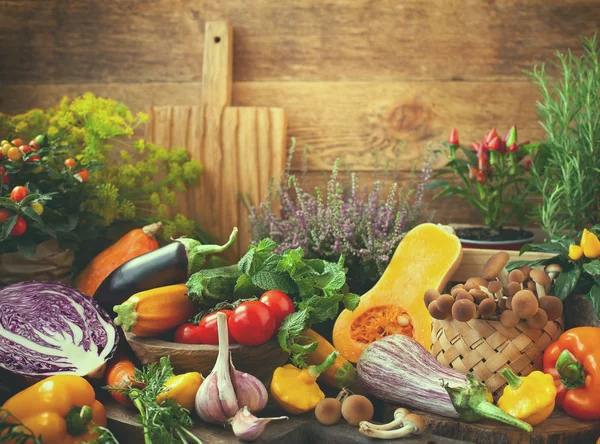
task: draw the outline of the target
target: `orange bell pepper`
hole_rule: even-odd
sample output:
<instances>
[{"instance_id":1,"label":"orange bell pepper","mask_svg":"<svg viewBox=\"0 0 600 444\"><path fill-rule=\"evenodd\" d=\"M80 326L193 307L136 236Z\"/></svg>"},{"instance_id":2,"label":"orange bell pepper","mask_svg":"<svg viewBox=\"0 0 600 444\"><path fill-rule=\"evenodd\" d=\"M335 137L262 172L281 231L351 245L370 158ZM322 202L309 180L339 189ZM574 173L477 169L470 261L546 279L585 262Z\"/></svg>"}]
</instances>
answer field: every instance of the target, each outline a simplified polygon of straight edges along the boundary
<instances>
[{"instance_id":1,"label":"orange bell pepper","mask_svg":"<svg viewBox=\"0 0 600 444\"><path fill-rule=\"evenodd\" d=\"M10 398L3 407L33 432L36 436L40 436L44 444L73 444L86 442L94 440L98 435L91 430L95 425L106 427L106 412L104 406L95 399L95 391L88 381L77 375L56 375L47 378L29 387Z\"/></svg>"},{"instance_id":2,"label":"orange bell pepper","mask_svg":"<svg viewBox=\"0 0 600 444\"><path fill-rule=\"evenodd\" d=\"M600 328L592 327L577 327L569 330L562 334L558 340L547 347L544 353L543 362L544 372L553 375L557 389L556 403L570 416L582 419L600 419Z\"/></svg>"}]
</instances>

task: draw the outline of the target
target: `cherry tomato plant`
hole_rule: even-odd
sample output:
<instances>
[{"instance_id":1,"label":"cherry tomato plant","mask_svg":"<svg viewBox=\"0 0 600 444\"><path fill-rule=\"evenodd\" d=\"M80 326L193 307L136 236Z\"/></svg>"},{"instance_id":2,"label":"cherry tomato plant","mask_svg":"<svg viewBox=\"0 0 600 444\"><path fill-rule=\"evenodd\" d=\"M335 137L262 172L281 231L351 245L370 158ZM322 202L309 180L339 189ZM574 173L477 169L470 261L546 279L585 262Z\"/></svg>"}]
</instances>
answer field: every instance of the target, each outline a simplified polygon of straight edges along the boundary
<instances>
[{"instance_id":1,"label":"cherry tomato plant","mask_svg":"<svg viewBox=\"0 0 600 444\"><path fill-rule=\"evenodd\" d=\"M78 177L70 166L76 151L72 147L63 145L58 141L49 141L46 136L40 135L28 143L20 138L4 137L0 143L0 220L0 254L17 251L29 257L34 255L38 244L50 239L57 239L61 248L74 248L82 239L82 222L91 220L86 212L81 210L86 198L90 195L91 187L86 183L93 171L102 166L97 163L77 162L79 166Z\"/></svg>"}]
</instances>

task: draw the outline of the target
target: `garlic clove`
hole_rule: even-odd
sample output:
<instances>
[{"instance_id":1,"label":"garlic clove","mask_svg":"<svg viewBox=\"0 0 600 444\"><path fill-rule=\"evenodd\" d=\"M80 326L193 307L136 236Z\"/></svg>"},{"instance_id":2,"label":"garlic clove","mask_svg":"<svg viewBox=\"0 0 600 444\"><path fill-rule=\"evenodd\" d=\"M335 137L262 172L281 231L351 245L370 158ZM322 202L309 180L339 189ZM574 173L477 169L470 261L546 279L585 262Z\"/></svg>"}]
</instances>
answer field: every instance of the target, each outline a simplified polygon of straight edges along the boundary
<instances>
[{"instance_id":1,"label":"garlic clove","mask_svg":"<svg viewBox=\"0 0 600 444\"><path fill-rule=\"evenodd\" d=\"M268 393L263 383L257 378L250 374L236 370L232 363L230 364L232 381L237 398L238 405L247 407L251 413L255 413L260 411L266 406L268 399Z\"/></svg>"},{"instance_id":2,"label":"garlic clove","mask_svg":"<svg viewBox=\"0 0 600 444\"><path fill-rule=\"evenodd\" d=\"M258 418L252 414L248 408L245 406L239 410L231 420L232 429L236 437L245 441L253 441L259 438L259 437L263 432L269 422L276 420L289 419L287 416L264 418Z\"/></svg>"}]
</instances>

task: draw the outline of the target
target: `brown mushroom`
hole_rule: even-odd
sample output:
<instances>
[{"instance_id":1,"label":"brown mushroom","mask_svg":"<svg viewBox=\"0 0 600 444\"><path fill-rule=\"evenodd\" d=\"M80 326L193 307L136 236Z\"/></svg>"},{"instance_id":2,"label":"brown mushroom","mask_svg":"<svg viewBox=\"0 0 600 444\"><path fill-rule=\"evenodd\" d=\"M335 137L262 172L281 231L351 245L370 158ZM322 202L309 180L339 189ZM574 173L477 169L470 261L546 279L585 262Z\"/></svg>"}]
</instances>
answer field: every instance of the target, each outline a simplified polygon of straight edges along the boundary
<instances>
[{"instance_id":1,"label":"brown mushroom","mask_svg":"<svg viewBox=\"0 0 600 444\"><path fill-rule=\"evenodd\" d=\"M546 295L546 296L540 298L538 302L540 309L543 309L546 313L548 317L548 320L552 321L558 319L562 316L563 312L563 305L562 301L558 298L554 296L550 296Z\"/></svg>"},{"instance_id":2,"label":"brown mushroom","mask_svg":"<svg viewBox=\"0 0 600 444\"><path fill-rule=\"evenodd\" d=\"M486 299L490 299L489 294L489 293L483 290L479 289L471 289L469 292L473 299L475 303L479 304L482 301Z\"/></svg>"},{"instance_id":3,"label":"brown mushroom","mask_svg":"<svg viewBox=\"0 0 600 444\"><path fill-rule=\"evenodd\" d=\"M448 313L443 313L438 307L436 301L432 301L428 306L428 311L431 316L435 319L442 320L446 319L448 317Z\"/></svg>"},{"instance_id":4,"label":"brown mushroom","mask_svg":"<svg viewBox=\"0 0 600 444\"><path fill-rule=\"evenodd\" d=\"M511 304L513 297L509 297L503 301L505 301L505 308L510 310L511 308L512 310L512 306Z\"/></svg>"},{"instance_id":5,"label":"brown mushroom","mask_svg":"<svg viewBox=\"0 0 600 444\"><path fill-rule=\"evenodd\" d=\"M371 401L363 395L356 395L356 394L348 397L342 402L341 413L344 418L351 425L358 426L361 421L370 421L374 414L374 407ZM406 420L405 416L404 420Z\"/></svg>"},{"instance_id":6,"label":"brown mushroom","mask_svg":"<svg viewBox=\"0 0 600 444\"><path fill-rule=\"evenodd\" d=\"M452 315L455 320L462 322L467 322L475 317L476 311L476 307L473 301L466 299L461 299L456 301L452 308Z\"/></svg>"},{"instance_id":7,"label":"brown mushroom","mask_svg":"<svg viewBox=\"0 0 600 444\"><path fill-rule=\"evenodd\" d=\"M547 273L540 269L533 269L530 273L530 278L535 282L536 288L536 292L538 299L546 295L546 286L551 285L551 280Z\"/></svg>"},{"instance_id":8,"label":"brown mushroom","mask_svg":"<svg viewBox=\"0 0 600 444\"><path fill-rule=\"evenodd\" d=\"M516 293L522 290L522 286L520 283L516 282L511 282L507 285L506 290L507 296L510 297L514 296Z\"/></svg>"},{"instance_id":9,"label":"brown mushroom","mask_svg":"<svg viewBox=\"0 0 600 444\"><path fill-rule=\"evenodd\" d=\"M513 269L509 274L509 282L516 282L520 284L524 281L524 274L518 269Z\"/></svg>"},{"instance_id":10,"label":"brown mushroom","mask_svg":"<svg viewBox=\"0 0 600 444\"><path fill-rule=\"evenodd\" d=\"M318 422L325 425L331 425L336 424L340 420L342 415L341 412L342 404L339 399L333 398L325 398L316 405L315 412L315 416Z\"/></svg>"},{"instance_id":11,"label":"brown mushroom","mask_svg":"<svg viewBox=\"0 0 600 444\"><path fill-rule=\"evenodd\" d=\"M527 265L525 265L518 268L523 274L526 280L527 278L528 280L530 272L532 269L532 267Z\"/></svg>"},{"instance_id":12,"label":"brown mushroom","mask_svg":"<svg viewBox=\"0 0 600 444\"><path fill-rule=\"evenodd\" d=\"M403 427L395 430L382 430L374 429L365 422L361 422L359 428L359 432L370 437L382 439L396 439L403 438L409 435L414 435L419 434L425 429L425 423L421 416L410 413L403 418Z\"/></svg>"},{"instance_id":13,"label":"brown mushroom","mask_svg":"<svg viewBox=\"0 0 600 444\"><path fill-rule=\"evenodd\" d=\"M465 290L461 290L455 295L455 299L469 299L473 300L472 297L473 296L469 293L470 292Z\"/></svg>"},{"instance_id":14,"label":"brown mushroom","mask_svg":"<svg viewBox=\"0 0 600 444\"><path fill-rule=\"evenodd\" d=\"M537 297L529 290L521 290L512 298L511 303L511 308L519 318L523 319L527 319L533 317L539 309Z\"/></svg>"},{"instance_id":15,"label":"brown mushroom","mask_svg":"<svg viewBox=\"0 0 600 444\"><path fill-rule=\"evenodd\" d=\"M534 316L530 317L532 318L527 319L527 323L531 328L539 330L544 328L548 321L548 317L546 312L542 309L538 309Z\"/></svg>"},{"instance_id":16,"label":"brown mushroom","mask_svg":"<svg viewBox=\"0 0 600 444\"><path fill-rule=\"evenodd\" d=\"M478 307L480 316L483 317L487 317L491 316L495 313L496 309L496 304L493 299L489 298L485 298L487 299L482 300Z\"/></svg>"},{"instance_id":17,"label":"brown mushroom","mask_svg":"<svg viewBox=\"0 0 600 444\"><path fill-rule=\"evenodd\" d=\"M563 267L559 264L554 263L556 264L550 264L546 266L544 270L548 275L553 282L563 270Z\"/></svg>"},{"instance_id":18,"label":"brown mushroom","mask_svg":"<svg viewBox=\"0 0 600 444\"><path fill-rule=\"evenodd\" d=\"M451 313L452 307L455 302L454 298L451 295L447 294L443 294L437 299L436 299L435 303L440 312L446 315L447 316Z\"/></svg>"},{"instance_id":19,"label":"brown mushroom","mask_svg":"<svg viewBox=\"0 0 600 444\"><path fill-rule=\"evenodd\" d=\"M509 299L505 297L497 300L497 305L500 310L504 310L508 307L506 306Z\"/></svg>"},{"instance_id":20,"label":"brown mushroom","mask_svg":"<svg viewBox=\"0 0 600 444\"><path fill-rule=\"evenodd\" d=\"M536 286L535 282L530 279L526 282L526 288L533 292L537 291L536 290ZM524 287L525 289L525 286Z\"/></svg>"},{"instance_id":21,"label":"brown mushroom","mask_svg":"<svg viewBox=\"0 0 600 444\"><path fill-rule=\"evenodd\" d=\"M468 282L470 283L465 283L463 287L463 290L468 291L472 289L478 289L479 287L479 286L472 282Z\"/></svg>"},{"instance_id":22,"label":"brown mushroom","mask_svg":"<svg viewBox=\"0 0 600 444\"><path fill-rule=\"evenodd\" d=\"M508 273L505 267L508 262L510 258L507 252L501 251L492 256L488 260L484 266L483 271L483 278L489 281L497 278L505 287L508 283Z\"/></svg>"},{"instance_id":23,"label":"brown mushroom","mask_svg":"<svg viewBox=\"0 0 600 444\"><path fill-rule=\"evenodd\" d=\"M367 427L373 430L392 430L398 427L402 426L404 417L410 413L406 408L399 407L394 412L394 418L391 422L383 424L379 424L363 421L360 424L361 427Z\"/></svg>"},{"instance_id":24,"label":"brown mushroom","mask_svg":"<svg viewBox=\"0 0 600 444\"><path fill-rule=\"evenodd\" d=\"M436 289L430 289L425 292L424 297L424 302L426 307L429 307L430 303L435 300L440 296L440 292Z\"/></svg>"},{"instance_id":25,"label":"brown mushroom","mask_svg":"<svg viewBox=\"0 0 600 444\"><path fill-rule=\"evenodd\" d=\"M471 277L466 281L465 285L467 285L472 284L478 286L475 288L483 287L487 288L488 286L488 281L485 279L481 277Z\"/></svg>"},{"instance_id":26,"label":"brown mushroom","mask_svg":"<svg viewBox=\"0 0 600 444\"><path fill-rule=\"evenodd\" d=\"M492 293L496 295L496 293L500 293L502 291L503 287L500 281L495 280L497 281L491 281L488 286L488 290Z\"/></svg>"},{"instance_id":27,"label":"brown mushroom","mask_svg":"<svg viewBox=\"0 0 600 444\"><path fill-rule=\"evenodd\" d=\"M456 295L459 291L464 289L464 284L458 284L453 287L452 288L450 294L454 297L456 297Z\"/></svg>"},{"instance_id":28,"label":"brown mushroom","mask_svg":"<svg viewBox=\"0 0 600 444\"><path fill-rule=\"evenodd\" d=\"M511 310L506 310L504 311L503 311L500 317L500 321L501 325L507 328L511 328L516 326L520 321L520 318Z\"/></svg>"}]
</instances>

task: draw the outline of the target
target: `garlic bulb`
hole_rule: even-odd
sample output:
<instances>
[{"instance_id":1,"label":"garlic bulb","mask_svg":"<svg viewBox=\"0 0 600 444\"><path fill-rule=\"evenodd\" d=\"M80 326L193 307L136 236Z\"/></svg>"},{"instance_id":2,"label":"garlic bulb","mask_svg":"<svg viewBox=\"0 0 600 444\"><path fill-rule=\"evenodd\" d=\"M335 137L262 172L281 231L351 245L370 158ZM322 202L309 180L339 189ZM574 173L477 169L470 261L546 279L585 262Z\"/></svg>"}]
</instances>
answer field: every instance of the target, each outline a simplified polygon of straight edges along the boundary
<instances>
[{"instance_id":1,"label":"garlic bulb","mask_svg":"<svg viewBox=\"0 0 600 444\"><path fill-rule=\"evenodd\" d=\"M273 420L290 419L286 416L265 418L258 418L251 413L246 407L244 407L238 411L231 421L232 429L236 437L245 441L254 441L262 434L267 424Z\"/></svg>"},{"instance_id":2,"label":"garlic bulb","mask_svg":"<svg viewBox=\"0 0 600 444\"><path fill-rule=\"evenodd\" d=\"M227 320L225 313L217 313L219 345L219 353L214 367L197 392L195 402L196 412L205 421L215 423L226 423L243 407L247 406L250 412L257 412L263 409L267 402L268 396L265 386L255 376L236 370L230 360Z\"/></svg>"}]
</instances>

